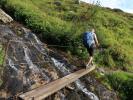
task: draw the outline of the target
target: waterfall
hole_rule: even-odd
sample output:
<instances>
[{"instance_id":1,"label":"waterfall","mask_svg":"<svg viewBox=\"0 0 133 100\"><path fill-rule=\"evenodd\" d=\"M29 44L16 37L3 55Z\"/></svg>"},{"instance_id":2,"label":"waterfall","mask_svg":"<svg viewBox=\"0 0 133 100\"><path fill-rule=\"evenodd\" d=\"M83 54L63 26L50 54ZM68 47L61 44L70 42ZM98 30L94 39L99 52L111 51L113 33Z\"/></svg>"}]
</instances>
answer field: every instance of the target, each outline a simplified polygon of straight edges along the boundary
<instances>
[{"instance_id":1,"label":"waterfall","mask_svg":"<svg viewBox=\"0 0 133 100\"><path fill-rule=\"evenodd\" d=\"M22 28L25 34L25 38L31 42L31 44L33 44L36 49L42 54L48 58L47 52L45 48L44 49L44 44L40 41L36 35L27 29L23 27L24 28Z\"/></svg>"},{"instance_id":2,"label":"waterfall","mask_svg":"<svg viewBox=\"0 0 133 100\"><path fill-rule=\"evenodd\" d=\"M26 47L23 47L25 55L25 59L30 69L35 73L41 73L39 74L43 75L43 76L49 83L50 80L47 75L43 73L41 69L40 69L34 64L33 63L30 58L29 55L30 51L29 53L30 50Z\"/></svg>"}]
</instances>

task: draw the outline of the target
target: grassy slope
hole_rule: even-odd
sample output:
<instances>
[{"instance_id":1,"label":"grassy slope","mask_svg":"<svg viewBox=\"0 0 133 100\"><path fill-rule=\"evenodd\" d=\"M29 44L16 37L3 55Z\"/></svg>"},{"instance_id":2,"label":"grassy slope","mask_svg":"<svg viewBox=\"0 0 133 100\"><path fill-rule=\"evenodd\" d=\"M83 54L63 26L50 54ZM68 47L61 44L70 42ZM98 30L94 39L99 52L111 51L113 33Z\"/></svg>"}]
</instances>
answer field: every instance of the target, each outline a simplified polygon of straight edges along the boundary
<instances>
[{"instance_id":1,"label":"grassy slope","mask_svg":"<svg viewBox=\"0 0 133 100\"><path fill-rule=\"evenodd\" d=\"M109 74L107 75L108 81L108 83L112 86L115 91L118 91L121 98L121 100L131 100L133 97L133 73L129 73L120 71L116 71L116 72L111 73L113 74Z\"/></svg>"},{"instance_id":2,"label":"grassy slope","mask_svg":"<svg viewBox=\"0 0 133 100\"><path fill-rule=\"evenodd\" d=\"M21 21L36 32L42 34L43 40L44 40L48 43L53 44L66 45L70 47L66 48L67 49L74 53L83 57L84 58L86 54L86 49L82 48L82 52L80 52L81 50L76 48L78 47L82 47L82 39L81 38L83 33L87 27L95 27L97 32L98 38L100 42L101 45L106 48L102 56L101 54L96 55L96 62L101 65L114 67L115 65L117 68L126 69L133 69L133 61L132 63L133 55L133 37L132 33L133 29L133 15L129 14L126 14L122 12L117 12L117 13L109 9L102 8L90 5L84 4L80 4L82 5L77 4L73 1L69 0L65 1L66 0L62 0L61 4L55 4L54 0L48 0L50 1L44 0L39 1L37 0L23 0L23 2L20 0L8 0L8 2L7 3L3 3L5 7L15 18L17 20ZM3 0L0 2L5 1L7 0Z\"/></svg>"}]
</instances>

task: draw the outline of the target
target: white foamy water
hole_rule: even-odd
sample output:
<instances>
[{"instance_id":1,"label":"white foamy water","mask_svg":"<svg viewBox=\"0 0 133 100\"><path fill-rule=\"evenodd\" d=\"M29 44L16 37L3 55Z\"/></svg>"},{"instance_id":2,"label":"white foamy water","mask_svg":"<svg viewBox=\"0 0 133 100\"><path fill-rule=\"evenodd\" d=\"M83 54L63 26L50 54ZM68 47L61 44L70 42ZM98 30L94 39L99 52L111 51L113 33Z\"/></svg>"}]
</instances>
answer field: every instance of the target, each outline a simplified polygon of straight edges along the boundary
<instances>
[{"instance_id":1,"label":"white foamy water","mask_svg":"<svg viewBox=\"0 0 133 100\"><path fill-rule=\"evenodd\" d=\"M83 92L92 100L99 100L99 98L93 93L88 91L87 88L86 89L82 82L78 79L76 82L75 82L77 87L81 90L83 91L81 92Z\"/></svg>"},{"instance_id":2,"label":"white foamy water","mask_svg":"<svg viewBox=\"0 0 133 100\"><path fill-rule=\"evenodd\" d=\"M82 91L83 93L87 95L89 99L94 100L99 100L99 98L93 93L88 90L79 79L75 82L75 83L78 89ZM69 69L67 69L65 65L63 65L65 64L60 62L54 58L51 58L55 65L56 68L57 66L57 69L61 71L64 75L70 74L71 73Z\"/></svg>"},{"instance_id":3,"label":"white foamy water","mask_svg":"<svg viewBox=\"0 0 133 100\"><path fill-rule=\"evenodd\" d=\"M37 37L35 34L32 34L37 43L42 45L42 43Z\"/></svg>"},{"instance_id":4,"label":"white foamy water","mask_svg":"<svg viewBox=\"0 0 133 100\"><path fill-rule=\"evenodd\" d=\"M18 72L18 70L14 65L13 61L12 60L8 58L8 60L9 66L17 72Z\"/></svg>"},{"instance_id":5,"label":"white foamy water","mask_svg":"<svg viewBox=\"0 0 133 100\"><path fill-rule=\"evenodd\" d=\"M39 73L39 70L36 65L34 65L29 56L29 52L27 47L23 47L25 55L25 59L27 63L28 64L30 69L32 69L36 72Z\"/></svg>"},{"instance_id":6,"label":"white foamy water","mask_svg":"<svg viewBox=\"0 0 133 100\"><path fill-rule=\"evenodd\" d=\"M55 65L56 68L57 66L57 69L61 71L64 75L70 74L71 73L70 70L65 67L64 63L61 63L57 60L53 58L51 58Z\"/></svg>"},{"instance_id":7,"label":"white foamy water","mask_svg":"<svg viewBox=\"0 0 133 100\"><path fill-rule=\"evenodd\" d=\"M38 70L40 69L34 64L33 63L30 58L29 56L29 52L30 53L28 48L24 47L23 47L25 55L25 59L30 69L33 69L31 70L35 73L41 73L39 74L43 75L43 76L49 83L50 79L47 75L42 72L42 70Z\"/></svg>"},{"instance_id":8,"label":"white foamy water","mask_svg":"<svg viewBox=\"0 0 133 100\"><path fill-rule=\"evenodd\" d=\"M40 41L36 35L27 29L25 28L21 28L24 30L25 34L25 38L29 40L30 41L32 45L34 45L35 48L42 54L46 56L47 56L46 51L44 48L44 44Z\"/></svg>"}]
</instances>

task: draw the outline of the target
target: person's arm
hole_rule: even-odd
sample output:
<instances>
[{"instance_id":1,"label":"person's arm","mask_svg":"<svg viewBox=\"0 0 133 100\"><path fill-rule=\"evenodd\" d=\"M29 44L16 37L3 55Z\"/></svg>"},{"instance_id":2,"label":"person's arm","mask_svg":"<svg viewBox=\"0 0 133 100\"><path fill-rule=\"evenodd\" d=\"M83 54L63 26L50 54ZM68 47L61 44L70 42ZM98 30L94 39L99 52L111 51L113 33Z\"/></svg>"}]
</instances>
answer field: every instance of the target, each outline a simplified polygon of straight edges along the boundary
<instances>
[{"instance_id":1,"label":"person's arm","mask_svg":"<svg viewBox=\"0 0 133 100\"><path fill-rule=\"evenodd\" d=\"M94 38L95 42L97 45L98 47L99 45L99 44L96 34L94 32Z\"/></svg>"}]
</instances>

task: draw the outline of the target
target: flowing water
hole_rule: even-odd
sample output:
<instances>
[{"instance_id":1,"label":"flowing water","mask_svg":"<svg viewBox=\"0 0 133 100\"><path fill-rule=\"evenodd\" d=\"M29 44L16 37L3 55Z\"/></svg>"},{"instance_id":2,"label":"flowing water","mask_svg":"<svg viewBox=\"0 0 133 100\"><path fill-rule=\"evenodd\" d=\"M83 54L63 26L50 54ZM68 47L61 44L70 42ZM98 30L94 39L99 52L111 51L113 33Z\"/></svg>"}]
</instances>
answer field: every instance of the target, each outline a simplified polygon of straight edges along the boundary
<instances>
[{"instance_id":1,"label":"flowing water","mask_svg":"<svg viewBox=\"0 0 133 100\"><path fill-rule=\"evenodd\" d=\"M83 92L85 94L86 94L89 99L94 100L99 100L97 96L93 93L88 90L87 89L82 82L78 79L75 83L77 88ZM66 66L68 65L66 64L62 62L62 63L55 59L56 58L51 58L53 61L55 65L56 68L57 66L57 68L61 73L62 71L62 73L64 76L70 74L72 70L68 68L70 67L71 66ZM71 67L76 67L74 66L70 65L72 66Z\"/></svg>"},{"instance_id":2,"label":"flowing water","mask_svg":"<svg viewBox=\"0 0 133 100\"><path fill-rule=\"evenodd\" d=\"M23 27L19 27L20 29L21 34L18 36L13 29L6 25L0 25L0 38L3 43L2 44L7 47L7 49L5 59L3 76L4 76L2 88L3 89L6 91L6 96L7 98L13 96L17 95L17 94L25 92L40 86L40 85L45 84L46 84L52 81L53 79L52 75L49 73L49 69L52 69L56 71L60 78L61 77L65 76L73 72L77 69L77 67L70 64L65 60L59 56L59 54L52 52L54 51L49 51L43 43L39 40L35 34L34 34L29 30ZM74 82L75 88L75 90L80 91L81 91L83 95L85 95L86 100L99 100L98 96L90 91L89 90L86 86L86 85L87 84L79 79L78 80ZM59 90L60 100L67 100L65 95L66 94Z\"/></svg>"}]
</instances>

